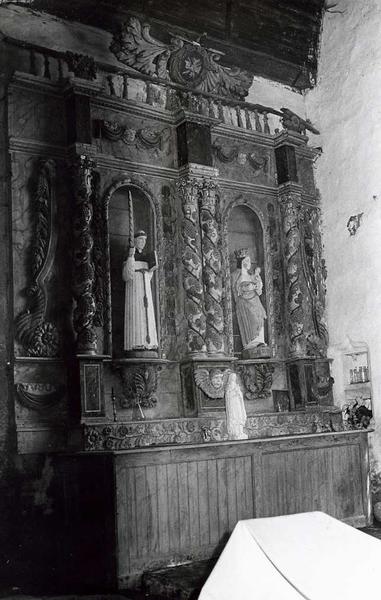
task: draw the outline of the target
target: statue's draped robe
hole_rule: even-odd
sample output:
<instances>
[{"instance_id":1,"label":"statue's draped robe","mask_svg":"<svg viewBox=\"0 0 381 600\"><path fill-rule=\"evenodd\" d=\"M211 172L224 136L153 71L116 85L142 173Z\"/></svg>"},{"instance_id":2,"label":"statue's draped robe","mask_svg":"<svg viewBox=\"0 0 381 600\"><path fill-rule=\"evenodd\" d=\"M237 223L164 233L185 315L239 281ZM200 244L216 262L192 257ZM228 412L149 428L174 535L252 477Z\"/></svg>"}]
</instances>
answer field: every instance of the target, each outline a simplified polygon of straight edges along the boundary
<instances>
[{"instance_id":1,"label":"statue's draped robe","mask_svg":"<svg viewBox=\"0 0 381 600\"><path fill-rule=\"evenodd\" d=\"M150 269L157 264L156 253L145 254L141 253L136 249L134 257L130 257L124 262L122 276L125 283L125 307L124 330L124 348L126 351L133 350L144 350L157 349L158 345L156 325L151 283L153 273Z\"/></svg>"},{"instance_id":2,"label":"statue's draped robe","mask_svg":"<svg viewBox=\"0 0 381 600\"><path fill-rule=\"evenodd\" d=\"M266 312L261 302L258 291L261 293L262 286L257 280L258 278L249 274L243 276L241 270L237 269L233 274L233 294L235 302L237 319L242 342L244 349L251 348L264 343L264 319L266 319Z\"/></svg>"}]
</instances>

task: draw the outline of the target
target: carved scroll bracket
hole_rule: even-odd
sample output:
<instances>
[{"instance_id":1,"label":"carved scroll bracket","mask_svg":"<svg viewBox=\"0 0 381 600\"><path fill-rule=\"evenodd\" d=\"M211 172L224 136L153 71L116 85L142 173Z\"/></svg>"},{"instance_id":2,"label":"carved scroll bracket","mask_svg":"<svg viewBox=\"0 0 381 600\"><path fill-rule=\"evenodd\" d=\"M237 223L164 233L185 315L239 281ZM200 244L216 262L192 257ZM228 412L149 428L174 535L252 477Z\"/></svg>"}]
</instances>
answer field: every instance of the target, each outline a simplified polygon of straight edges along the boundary
<instances>
[{"instance_id":1,"label":"carved scroll bracket","mask_svg":"<svg viewBox=\"0 0 381 600\"><path fill-rule=\"evenodd\" d=\"M73 280L72 287L76 306L74 310L73 321L74 328L77 334L77 352L83 354L96 354L96 335L93 325L96 309L93 290L95 274L92 254L94 242L92 230L93 208L92 202L94 161L86 155L76 157L72 165L74 196L74 220L73 224L74 238L73 265Z\"/></svg>"},{"instance_id":2,"label":"carved scroll bracket","mask_svg":"<svg viewBox=\"0 0 381 600\"><path fill-rule=\"evenodd\" d=\"M17 317L15 325L17 339L21 342L26 355L37 357L54 357L59 354L60 346L59 334L56 324L46 320L48 305L48 295L46 285L48 281L54 259L57 239L53 227L56 209L55 200L55 163L49 160L39 162L37 185L32 204L32 211L35 216L34 227L34 235L31 249L30 268L30 282L26 290L27 304L26 309Z\"/></svg>"}]
</instances>

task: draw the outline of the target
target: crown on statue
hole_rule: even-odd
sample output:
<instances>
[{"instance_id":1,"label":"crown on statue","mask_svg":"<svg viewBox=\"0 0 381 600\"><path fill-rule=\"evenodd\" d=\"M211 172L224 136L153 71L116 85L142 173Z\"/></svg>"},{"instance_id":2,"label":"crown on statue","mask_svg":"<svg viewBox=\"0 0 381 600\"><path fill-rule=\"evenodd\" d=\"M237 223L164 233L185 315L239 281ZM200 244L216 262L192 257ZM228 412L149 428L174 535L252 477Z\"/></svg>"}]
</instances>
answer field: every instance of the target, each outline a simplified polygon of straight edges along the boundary
<instances>
[{"instance_id":1,"label":"crown on statue","mask_svg":"<svg viewBox=\"0 0 381 600\"><path fill-rule=\"evenodd\" d=\"M247 248L243 248L239 249L236 249L234 253L237 260L246 258L249 254L249 249Z\"/></svg>"}]
</instances>

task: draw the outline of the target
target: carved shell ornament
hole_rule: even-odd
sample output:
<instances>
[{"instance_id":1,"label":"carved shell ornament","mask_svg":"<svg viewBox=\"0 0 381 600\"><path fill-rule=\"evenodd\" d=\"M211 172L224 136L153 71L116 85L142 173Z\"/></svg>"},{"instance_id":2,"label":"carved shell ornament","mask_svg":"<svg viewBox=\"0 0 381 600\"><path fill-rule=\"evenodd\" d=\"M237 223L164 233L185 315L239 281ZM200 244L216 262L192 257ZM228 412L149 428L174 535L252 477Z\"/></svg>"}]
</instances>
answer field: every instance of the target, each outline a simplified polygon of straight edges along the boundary
<instances>
[{"instance_id":1,"label":"carved shell ornament","mask_svg":"<svg viewBox=\"0 0 381 600\"><path fill-rule=\"evenodd\" d=\"M150 27L147 23L142 24L136 17L132 17L114 37L110 49L120 62L146 75L164 80L170 80L193 90L242 100L247 95L253 79L252 75L240 69L227 67L220 64L221 52L203 47L197 42L188 40L177 36L172 39L170 44L166 44L150 36Z\"/></svg>"}]
</instances>

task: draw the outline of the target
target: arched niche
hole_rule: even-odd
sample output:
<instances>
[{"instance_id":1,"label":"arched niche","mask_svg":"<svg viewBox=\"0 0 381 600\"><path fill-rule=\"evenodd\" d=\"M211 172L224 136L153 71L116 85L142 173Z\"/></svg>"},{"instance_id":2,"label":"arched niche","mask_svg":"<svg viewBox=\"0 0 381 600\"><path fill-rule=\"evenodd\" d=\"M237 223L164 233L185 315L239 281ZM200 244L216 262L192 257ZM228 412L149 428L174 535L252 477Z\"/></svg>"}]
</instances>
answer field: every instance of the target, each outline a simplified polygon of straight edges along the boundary
<instances>
[{"instance_id":1,"label":"arched niche","mask_svg":"<svg viewBox=\"0 0 381 600\"><path fill-rule=\"evenodd\" d=\"M239 263L237 256L240 250L247 249L251 262L250 274L254 276L255 270L258 266L260 269L260 276L263 283L262 292L259 298L264 310L267 312L266 291L266 282L264 248L264 237L262 224L257 214L252 208L245 204L238 204L231 209L228 220L228 242L231 285L232 326L233 342L233 352L237 355L241 355L243 348L242 337L240 331L237 314L237 309L234 294L234 284ZM263 335L264 339L264 344L269 345L269 329L267 319L265 319Z\"/></svg>"},{"instance_id":2,"label":"arched niche","mask_svg":"<svg viewBox=\"0 0 381 600\"><path fill-rule=\"evenodd\" d=\"M112 312L111 316L112 324L112 343L113 355L119 357L124 355L124 330L125 308L125 283L122 277L123 264L127 257L129 248L130 228L129 193L131 193L133 208L133 232L144 230L147 234L146 252L153 252L156 248L156 238L155 215L150 198L142 189L135 185L126 183L121 185L111 194L108 205L108 227L109 235L111 300ZM156 320L156 325L158 330L158 306L156 272L152 280L152 291Z\"/></svg>"}]
</instances>

